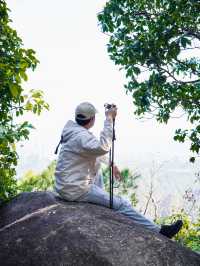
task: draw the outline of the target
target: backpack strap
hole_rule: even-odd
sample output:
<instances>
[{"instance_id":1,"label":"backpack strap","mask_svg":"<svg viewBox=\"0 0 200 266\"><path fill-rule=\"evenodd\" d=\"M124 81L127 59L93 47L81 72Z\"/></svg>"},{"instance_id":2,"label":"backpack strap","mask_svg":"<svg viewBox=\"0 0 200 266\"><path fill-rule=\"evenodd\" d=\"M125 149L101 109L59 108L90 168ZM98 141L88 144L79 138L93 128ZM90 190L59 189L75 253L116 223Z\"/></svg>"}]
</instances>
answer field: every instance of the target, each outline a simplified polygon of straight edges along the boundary
<instances>
[{"instance_id":1,"label":"backpack strap","mask_svg":"<svg viewBox=\"0 0 200 266\"><path fill-rule=\"evenodd\" d=\"M55 154L59 153L58 152L59 147L63 142L63 135L61 135L61 138L58 144L54 153Z\"/></svg>"}]
</instances>

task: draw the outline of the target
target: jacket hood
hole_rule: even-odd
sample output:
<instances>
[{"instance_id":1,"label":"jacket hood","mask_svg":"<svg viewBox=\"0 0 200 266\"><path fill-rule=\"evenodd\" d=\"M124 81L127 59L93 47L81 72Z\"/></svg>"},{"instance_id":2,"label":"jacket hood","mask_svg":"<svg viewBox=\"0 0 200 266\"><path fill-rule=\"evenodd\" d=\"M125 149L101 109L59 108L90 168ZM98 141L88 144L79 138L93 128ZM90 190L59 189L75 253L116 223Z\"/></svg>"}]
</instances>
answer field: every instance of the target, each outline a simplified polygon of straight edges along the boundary
<instances>
[{"instance_id":1,"label":"jacket hood","mask_svg":"<svg viewBox=\"0 0 200 266\"><path fill-rule=\"evenodd\" d=\"M85 130L88 130L83 127L77 124L76 122L69 120L64 127L62 134L63 140L63 142L67 142L72 136L77 135L77 133L81 132L85 132Z\"/></svg>"}]
</instances>

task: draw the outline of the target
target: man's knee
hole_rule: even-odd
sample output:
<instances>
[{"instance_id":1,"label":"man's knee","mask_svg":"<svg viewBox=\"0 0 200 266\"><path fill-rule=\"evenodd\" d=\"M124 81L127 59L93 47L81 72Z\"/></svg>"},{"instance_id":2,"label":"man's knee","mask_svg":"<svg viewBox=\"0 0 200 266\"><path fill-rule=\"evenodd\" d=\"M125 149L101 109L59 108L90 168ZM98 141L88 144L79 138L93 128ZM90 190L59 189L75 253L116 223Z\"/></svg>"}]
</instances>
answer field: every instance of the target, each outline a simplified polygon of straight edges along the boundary
<instances>
[{"instance_id":1,"label":"man's knee","mask_svg":"<svg viewBox=\"0 0 200 266\"><path fill-rule=\"evenodd\" d=\"M126 199L120 196L116 196L115 198L114 207L115 210L119 210L119 211L123 209L128 207L128 208L132 207L132 206L129 200Z\"/></svg>"}]
</instances>

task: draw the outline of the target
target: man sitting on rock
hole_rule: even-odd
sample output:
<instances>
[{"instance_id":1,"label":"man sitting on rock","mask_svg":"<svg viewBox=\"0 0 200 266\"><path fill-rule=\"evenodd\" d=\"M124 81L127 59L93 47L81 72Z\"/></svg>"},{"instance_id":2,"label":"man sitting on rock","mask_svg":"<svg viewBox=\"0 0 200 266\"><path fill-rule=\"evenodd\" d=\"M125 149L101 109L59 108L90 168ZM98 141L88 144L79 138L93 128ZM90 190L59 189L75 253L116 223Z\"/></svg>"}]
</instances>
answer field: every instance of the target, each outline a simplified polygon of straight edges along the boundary
<instances>
[{"instance_id":1,"label":"man sitting on rock","mask_svg":"<svg viewBox=\"0 0 200 266\"><path fill-rule=\"evenodd\" d=\"M71 121L68 121L63 130L61 140L62 145L57 162L55 174L55 189L61 198L70 201L87 202L109 207L110 201L109 193L106 192L103 187L103 180L98 170L101 162L106 160L104 155L109 152L112 142L113 133L112 126L113 120L117 114L117 108L113 107L105 111L105 120L103 129L100 134L100 138L98 140L89 130L95 124L95 117L97 110L91 103L83 102L76 107L75 114L75 122ZM130 202L119 196L113 196L113 209L117 212L127 216L135 222L147 228L158 232L170 238L171 238L178 233L182 226L182 221L179 220L171 225L163 225L160 227L143 216L132 207ZM114 166L113 172L116 179L120 179L121 177L118 168Z\"/></svg>"}]
</instances>

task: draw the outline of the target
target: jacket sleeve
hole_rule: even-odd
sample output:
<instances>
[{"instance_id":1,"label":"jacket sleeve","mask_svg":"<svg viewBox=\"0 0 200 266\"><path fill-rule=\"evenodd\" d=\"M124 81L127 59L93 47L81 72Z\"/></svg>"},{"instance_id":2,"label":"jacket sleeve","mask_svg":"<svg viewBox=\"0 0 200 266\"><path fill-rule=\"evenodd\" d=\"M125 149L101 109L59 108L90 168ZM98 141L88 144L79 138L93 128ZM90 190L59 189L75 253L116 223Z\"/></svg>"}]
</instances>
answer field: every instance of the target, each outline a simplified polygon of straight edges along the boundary
<instances>
[{"instance_id":1,"label":"jacket sleeve","mask_svg":"<svg viewBox=\"0 0 200 266\"><path fill-rule=\"evenodd\" d=\"M101 164L103 164L107 166L108 168L109 164L109 157L106 155L102 155L104 156L100 156L96 158L95 167L97 173L100 169L101 168Z\"/></svg>"},{"instance_id":2,"label":"jacket sleeve","mask_svg":"<svg viewBox=\"0 0 200 266\"><path fill-rule=\"evenodd\" d=\"M105 155L97 157L97 159L96 159L98 162L103 164L109 166L109 156L108 155Z\"/></svg>"},{"instance_id":3,"label":"jacket sleeve","mask_svg":"<svg viewBox=\"0 0 200 266\"><path fill-rule=\"evenodd\" d=\"M86 132L86 134L82 135L80 141L80 151L82 154L82 152L86 154L86 155L97 156L95 157L101 156L109 152L110 146L111 148L112 138L112 123L110 120L106 119L104 122L104 127L100 134L100 139L98 140L94 135L89 132Z\"/></svg>"}]
</instances>

